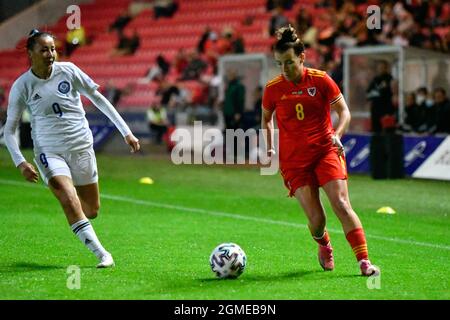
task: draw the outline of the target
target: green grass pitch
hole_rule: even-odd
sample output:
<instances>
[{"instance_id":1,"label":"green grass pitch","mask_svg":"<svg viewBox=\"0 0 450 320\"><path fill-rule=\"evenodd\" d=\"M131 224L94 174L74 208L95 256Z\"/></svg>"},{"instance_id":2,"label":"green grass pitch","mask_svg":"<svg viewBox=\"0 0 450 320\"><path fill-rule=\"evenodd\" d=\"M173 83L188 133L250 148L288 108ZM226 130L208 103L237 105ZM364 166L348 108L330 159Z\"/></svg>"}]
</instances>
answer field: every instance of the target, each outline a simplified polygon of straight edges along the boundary
<instances>
[{"instance_id":1,"label":"green grass pitch","mask_svg":"<svg viewBox=\"0 0 450 320\"><path fill-rule=\"evenodd\" d=\"M328 226L335 251L336 269L332 272L323 272L317 261L317 248L306 229L306 219L295 200L288 198L280 176L261 176L257 168L187 165L176 166L166 159L143 156L109 156L98 154L101 195L101 211L93 225L104 246L115 256L116 268L96 270L97 260L72 233L56 200L41 182L37 184L26 183L13 165L8 153L3 147L0 151L0 299L261 299L449 299L450 221L450 182L416 180L374 181L365 176L351 175L349 183L351 201L365 228L371 261L383 270L375 289L368 289L366 278L359 275L359 268L327 200L323 198L328 217ZM248 264L245 273L237 280L218 280L210 270L208 259L213 248L221 242L236 242L247 254ZM71 274L67 268L73 265L80 267L80 289L68 289L67 284ZM376 210L383 206L391 206L398 212L394 215L377 214ZM139 184L138 179L147 175L156 182L152 185ZM31 160L31 152L26 152L27 158Z\"/></svg>"}]
</instances>

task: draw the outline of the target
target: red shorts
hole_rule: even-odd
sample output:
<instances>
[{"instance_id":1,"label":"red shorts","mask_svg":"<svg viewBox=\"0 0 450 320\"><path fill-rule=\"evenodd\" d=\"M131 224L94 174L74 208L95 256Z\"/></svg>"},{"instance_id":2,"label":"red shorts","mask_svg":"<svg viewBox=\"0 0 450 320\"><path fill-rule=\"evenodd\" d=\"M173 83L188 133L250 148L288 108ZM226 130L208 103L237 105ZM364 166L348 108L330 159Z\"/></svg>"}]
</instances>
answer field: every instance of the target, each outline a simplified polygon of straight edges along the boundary
<instances>
[{"instance_id":1,"label":"red shorts","mask_svg":"<svg viewBox=\"0 0 450 320\"><path fill-rule=\"evenodd\" d=\"M280 170L283 178L285 186L289 189L289 196L292 197L298 188L307 185L320 187L332 180L340 180L347 179L347 174L345 157L344 155L338 156L335 150L331 150L312 163L304 166L300 165L296 168L285 168Z\"/></svg>"}]
</instances>

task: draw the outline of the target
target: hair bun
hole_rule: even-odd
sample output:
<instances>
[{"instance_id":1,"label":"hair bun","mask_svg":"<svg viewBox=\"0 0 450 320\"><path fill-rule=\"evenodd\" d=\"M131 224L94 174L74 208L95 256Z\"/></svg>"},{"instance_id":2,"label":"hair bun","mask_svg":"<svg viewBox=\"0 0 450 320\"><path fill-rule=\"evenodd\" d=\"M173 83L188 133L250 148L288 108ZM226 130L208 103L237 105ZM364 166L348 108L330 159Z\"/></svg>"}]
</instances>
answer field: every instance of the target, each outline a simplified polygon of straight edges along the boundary
<instances>
[{"instance_id":1,"label":"hair bun","mask_svg":"<svg viewBox=\"0 0 450 320\"><path fill-rule=\"evenodd\" d=\"M296 42L298 39L298 37L294 28L289 24L287 27L283 27L277 30L276 33L276 34L278 41L286 43L287 42Z\"/></svg>"},{"instance_id":2,"label":"hair bun","mask_svg":"<svg viewBox=\"0 0 450 320\"><path fill-rule=\"evenodd\" d=\"M41 32L37 29L32 29L29 34L29 37L32 37Z\"/></svg>"}]
</instances>

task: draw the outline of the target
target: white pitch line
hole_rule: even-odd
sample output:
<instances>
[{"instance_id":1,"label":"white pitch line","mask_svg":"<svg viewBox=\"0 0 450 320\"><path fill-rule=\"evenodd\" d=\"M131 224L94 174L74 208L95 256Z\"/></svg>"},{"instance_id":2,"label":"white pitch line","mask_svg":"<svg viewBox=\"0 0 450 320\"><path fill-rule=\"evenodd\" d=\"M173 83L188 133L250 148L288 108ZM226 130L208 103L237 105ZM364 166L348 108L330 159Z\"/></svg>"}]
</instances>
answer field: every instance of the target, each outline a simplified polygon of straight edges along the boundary
<instances>
[{"instance_id":1,"label":"white pitch line","mask_svg":"<svg viewBox=\"0 0 450 320\"><path fill-rule=\"evenodd\" d=\"M261 218L238 214L217 211L213 211L204 209L188 207L144 200L135 199L121 196L111 195L101 193L101 197L109 200L125 202L140 205L177 210L187 212L191 212L205 214L213 216L219 216L242 220L252 221L271 224L307 229L309 227L304 224ZM366 237L380 240L405 244L412 245L435 248L439 249L450 250L450 246L445 245L414 241L396 238L388 237L366 234ZM44 187L43 185L0 179L0 183L28 187ZM343 234L343 230L333 229L327 229L329 232Z\"/></svg>"}]
</instances>

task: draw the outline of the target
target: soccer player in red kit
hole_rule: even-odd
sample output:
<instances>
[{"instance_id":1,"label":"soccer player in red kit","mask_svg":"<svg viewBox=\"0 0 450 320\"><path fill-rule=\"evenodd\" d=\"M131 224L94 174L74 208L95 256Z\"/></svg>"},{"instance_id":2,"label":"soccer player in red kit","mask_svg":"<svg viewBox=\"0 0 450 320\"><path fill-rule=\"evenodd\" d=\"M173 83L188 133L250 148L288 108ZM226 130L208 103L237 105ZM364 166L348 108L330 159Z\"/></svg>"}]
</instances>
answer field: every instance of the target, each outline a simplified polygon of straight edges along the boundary
<instances>
[{"instance_id":1,"label":"soccer player in red kit","mask_svg":"<svg viewBox=\"0 0 450 320\"><path fill-rule=\"evenodd\" d=\"M277 123L279 130L279 156L281 173L290 196L294 196L302 206L308 219L308 226L313 237L319 246L319 263L325 271L334 269L333 249L326 228L326 215L318 193L321 186L330 200L333 210L342 224L344 232L360 266L361 273L366 276L379 274L379 269L368 260L368 251L363 227L357 215L353 210L349 200L347 184L347 174L343 146L340 140L350 121L350 111L337 85L324 71L304 67L305 56L303 43L297 37L295 30L291 26L281 28L277 32L277 41L274 47L274 57L282 73L267 83L265 88L262 106L262 129L268 129L267 147L269 158L275 154L273 146L273 114L276 110ZM335 130L333 129L330 114L331 110L336 110L339 120Z\"/></svg>"}]
</instances>

